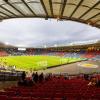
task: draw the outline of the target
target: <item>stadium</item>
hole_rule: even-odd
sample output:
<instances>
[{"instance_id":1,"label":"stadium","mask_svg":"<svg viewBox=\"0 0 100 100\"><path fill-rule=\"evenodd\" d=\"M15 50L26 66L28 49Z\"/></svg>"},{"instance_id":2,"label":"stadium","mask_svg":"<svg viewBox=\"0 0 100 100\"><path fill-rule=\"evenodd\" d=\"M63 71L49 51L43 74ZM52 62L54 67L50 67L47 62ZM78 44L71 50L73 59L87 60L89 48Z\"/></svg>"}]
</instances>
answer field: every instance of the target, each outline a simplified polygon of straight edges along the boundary
<instances>
[{"instance_id":1,"label":"stadium","mask_svg":"<svg viewBox=\"0 0 100 100\"><path fill-rule=\"evenodd\" d=\"M0 3L0 100L100 100L100 0L1 0Z\"/></svg>"}]
</instances>

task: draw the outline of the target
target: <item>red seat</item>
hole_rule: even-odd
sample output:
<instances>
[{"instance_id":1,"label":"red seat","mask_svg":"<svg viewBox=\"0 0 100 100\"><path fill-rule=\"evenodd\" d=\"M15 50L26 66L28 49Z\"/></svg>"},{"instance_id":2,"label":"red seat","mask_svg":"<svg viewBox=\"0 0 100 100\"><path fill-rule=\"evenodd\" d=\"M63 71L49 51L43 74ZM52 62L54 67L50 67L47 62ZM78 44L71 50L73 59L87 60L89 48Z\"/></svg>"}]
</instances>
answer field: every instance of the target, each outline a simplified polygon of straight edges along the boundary
<instances>
[{"instance_id":1,"label":"red seat","mask_svg":"<svg viewBox=\"0 0 100 100\"><path fill-rule=\"evenodd\" d=\"M31 97L11 97L10 100L31 100Z\"/></svg>"},{"instance_id":2,"label":"red seat","mask_svg":"<svg viewBox=\"0 0 100 100\"><path fill-rule=\"evenodd\" d=\"M10 100L22 100L22 97L11 97Z\"/></svg>"},{"instance_id":3,"label":"red seat","mask_svg":"<svg viewBox=\"0 0 100 100\"><path fill-rule=\"evenodd\" d=\"M42 100L53 100L50 98L39 98Z\"/></svg>"},{"instance_id":4,"label":"red seat","mask_svg":"<svg viewBox=\"0 0 100 100\"><path fill-rule=\"evenodd\" d=\"M5 93L9 96L16 96L16 91L8 91Z\"/></svg>"},{"instance_id":5,"label":"red seat","mask_svg":"<svg viewBox=\"0 0 100 100\"><path fill-rule=\"evenodd\" d=\"M87 81L80 79L82 80L75 78L74 80L74 78L69 80L65 80L61 78L62 79L58 78L60 79L56 78L53 79L48 81L43 84L38 84L30 88L31 87L17 87L13 89L10 89L14 91L15 92L10 91L10 93L8 88L7 92L1 92L2 95L11 96L9 100L61 100L65 97L67 98L65 99L72 100L80 100L81 98L85 100L88 100L88 98L92 98L96 99L97 98L99 100L98 98L100 98L99 93L100 95L100 89L95 87L88 87L87 85ZM22 96L20 97L14 96L14 93L17 93L18 91L18 96ZM7 100L5 99L1 99L0 97L0 100Z\"/></svg>"},{"instance_id":6,"label":"red seat","mask_svg":"<svg viewBox=\"0 0 100 100\"><path fill-rule=\"evenodd\" d=\"M53 98L53 100L62 100L62 98Z\"/></svg>"},{"instance_id":7,"label":"red seat","mask_svg":"<svg viewBox=\"0 0 100 100\"><path fill-rule=\"evenodd\" d=\"M55 92L54 97L63 98L64 94L62 93L56 93Z\"/></svg>"},{"instance_id":8,"label":"red seat","mask_svg":"<svg viewBox=\"0 0 100 100\"><path fill-rule=\"evenodd\" d=\"M24 97L28 97L32 95L31 94L30 92L21 92L21 94L20 95Z\"/></svg>"},{"instance_id":9,"label":"red seat","mask_svg":"<svg viewBox=\"0 0 100 100\"><path fill-rule=\"evenodd\" d=\"M5 95L0 95L0 100L7 100L9 98Z\"/></svg>"}]
</instances>

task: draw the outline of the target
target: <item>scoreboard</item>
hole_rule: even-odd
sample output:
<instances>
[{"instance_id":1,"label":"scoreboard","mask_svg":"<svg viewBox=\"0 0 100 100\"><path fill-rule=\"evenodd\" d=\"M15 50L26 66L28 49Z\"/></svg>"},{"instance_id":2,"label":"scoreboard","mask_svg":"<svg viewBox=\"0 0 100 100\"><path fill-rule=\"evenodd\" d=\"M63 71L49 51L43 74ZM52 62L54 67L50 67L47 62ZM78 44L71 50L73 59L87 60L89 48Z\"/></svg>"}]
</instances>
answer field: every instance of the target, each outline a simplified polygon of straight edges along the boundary
<instances>
[{"instance_id":1,"label":"scoreboard","mask_svg":"<svg viewBox=\"0 0 100 100\"><path fill-rule=\"evenodd\" d=\"M27 49L25 48L18 48L19 51L25 51Z\"/></svg>"}]
</instances>

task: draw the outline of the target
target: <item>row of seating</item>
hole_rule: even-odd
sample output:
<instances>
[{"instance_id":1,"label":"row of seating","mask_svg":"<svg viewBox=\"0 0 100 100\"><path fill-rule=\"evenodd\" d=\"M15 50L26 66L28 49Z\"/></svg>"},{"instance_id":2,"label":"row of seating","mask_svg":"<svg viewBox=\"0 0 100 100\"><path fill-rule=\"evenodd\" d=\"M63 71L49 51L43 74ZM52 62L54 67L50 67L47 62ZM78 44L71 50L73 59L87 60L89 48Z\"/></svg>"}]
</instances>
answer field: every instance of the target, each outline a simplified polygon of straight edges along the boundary
<instances>
[{"instance_id":1,"label":"row of seating","mask_svg":"<svg viewBox=\"0 0 100 100\"><path fill-rule=\"evenodd\" d=\"M40 83L39 83L36 85L32 87L17 86L17 87L6 88L5 91L1 92L0 93L0 100L100 100L100 88L98 88L94 86L91 86L93 87L87 85L88 83L89 82L83 79L82 78L78 79L77 78L68 80L61 77L62 78L56 77L48 81L43 82L42 84Z\"/></svg>"},{"instance_id":2,"label":"row of seating","mask_svg":"<svg viewBox=\"0 0 100 100\"><path fill-rule=\"evenodd\" d=\"M8 53L5 51L0 51L0 57L4 56L8 56Z\"/></svg>"}]
</instances>

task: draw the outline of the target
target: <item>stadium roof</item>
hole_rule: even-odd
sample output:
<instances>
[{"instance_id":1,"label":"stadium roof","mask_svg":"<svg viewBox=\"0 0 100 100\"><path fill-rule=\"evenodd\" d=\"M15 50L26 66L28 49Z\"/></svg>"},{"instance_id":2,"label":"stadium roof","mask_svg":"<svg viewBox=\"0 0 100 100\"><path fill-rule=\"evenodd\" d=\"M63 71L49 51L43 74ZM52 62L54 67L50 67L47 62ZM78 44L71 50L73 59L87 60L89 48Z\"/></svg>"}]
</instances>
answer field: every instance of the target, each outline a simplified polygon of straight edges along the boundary
<instances>
[{"instance_id":1,"label":"stadium roof","mask_svg":"<svg viewBox=\"0 0 100 100\"><path fill-rule=\"evenodd\" d=\"M33 17L40 18L44 18L46 19L51 18L55 18L59 20L62 19L72 20L88 24L95 26L99 28L100 28L100 0L0 0L0 19L1 21L5 19L16 18L30 18L28 17L35 18Z\"/></svg>"}]
</instances>

